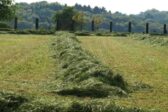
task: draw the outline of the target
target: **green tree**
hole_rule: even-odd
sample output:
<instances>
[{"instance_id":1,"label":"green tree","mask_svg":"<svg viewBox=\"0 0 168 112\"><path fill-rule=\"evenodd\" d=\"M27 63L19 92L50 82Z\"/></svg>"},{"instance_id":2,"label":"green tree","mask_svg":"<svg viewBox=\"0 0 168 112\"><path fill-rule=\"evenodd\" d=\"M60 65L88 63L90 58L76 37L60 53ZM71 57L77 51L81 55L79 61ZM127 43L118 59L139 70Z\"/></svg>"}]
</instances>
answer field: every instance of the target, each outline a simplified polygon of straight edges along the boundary
<instances>
[{"instance_id":1,"label":"green tree","mask_svg":"<svg viewBox=\"0 0 168 112\"><path fill-rule=\"evenodd\" d=\"M3 21L12 19L15 13L15 8L14 7L13 0L0 0L0 21Z\"/></svg>"},{"instance_id":2,"label":"green tree","mask_svg":"<svg viewBox=\"0 0 168 112\"><path fill-rule=\"evenodd\" d=\"M77 12L79 13L75 13L77 14L73 16L73 20L78 24L80 25L80 29L82 30L83 29L83 25L85 22L85 14L82 12Z\"/></svg>"},{"instance_id":3,"label":"green tree","mask_svg":"<svg viewBox=\"0 0 168 112\"><path fill-rule=\"evenodd\" d=\"M103 18L100 16L94 16L93 19L94 23L95 21L95 26L97 30L99 29L99 25L103 22Z\"/></svg>"},{"instance_id":4,"label":"green tree","mask_svg":"<svg viewBox=\"0 0 168 112\"><path fill-rule=\"evenodd\" d=\"M55 15L54 17L55 23L56 21L58 25L56 26L60 27L57 29L62 30L73 30L74 28L74 23L75 25L74 21L75 22L73 19L74 15L76 15L76 12L73 7L65 7L62 11L58 11Z\"/></svg>"}]
</instances>

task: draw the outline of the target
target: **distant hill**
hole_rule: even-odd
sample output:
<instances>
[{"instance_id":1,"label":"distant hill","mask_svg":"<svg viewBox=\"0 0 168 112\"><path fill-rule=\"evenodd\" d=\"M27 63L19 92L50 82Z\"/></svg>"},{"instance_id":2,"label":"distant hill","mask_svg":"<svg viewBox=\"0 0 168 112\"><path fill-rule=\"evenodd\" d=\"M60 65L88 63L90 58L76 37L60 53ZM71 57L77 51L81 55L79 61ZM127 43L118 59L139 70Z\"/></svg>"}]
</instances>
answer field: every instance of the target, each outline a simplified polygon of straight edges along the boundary
<instances>
[{"instance_id":1,"label":"distant hill","mask_svg":"<svg viewBox=\"0 0 168 112\"><path fill-rule=\"evenodd\" d=\"M109 22L112 21L113 21L113 30L116 31L127 31L128 22L131 21L133 24L133 31L136 32L143 32L145 27L145 23L149 21L150 25L151 32L162 32L163 26L163 24L168 23L168 12L163 11L159 11L155 9L148 10L137 15L129 15L123 14L119 12L112 13L109 11L107 11L103 6L102 8L98 7L91 8L90 6L84 6L77 4L74 6L76 10L81 11L83 11L87 16L87 22L85 25L85 30L89 30L90 28L90 22L93 16L100 16L103 18L103 22L100 26L101 31L102 30L109 29ZM37 16L40 20L40 26L41 28L50 29L56 26L52 19L53 15L58 11L63 9L66 5L62 5L59 3L47 3L46 1L42 1L42 2L33 3L29 4L25 3L17 3L16 5L18 9L17 11L17 15L19 18L19 27L20 29L24 29L28 28L29 29L34 27L34 21Z\"/></svg>"}]
</instances>

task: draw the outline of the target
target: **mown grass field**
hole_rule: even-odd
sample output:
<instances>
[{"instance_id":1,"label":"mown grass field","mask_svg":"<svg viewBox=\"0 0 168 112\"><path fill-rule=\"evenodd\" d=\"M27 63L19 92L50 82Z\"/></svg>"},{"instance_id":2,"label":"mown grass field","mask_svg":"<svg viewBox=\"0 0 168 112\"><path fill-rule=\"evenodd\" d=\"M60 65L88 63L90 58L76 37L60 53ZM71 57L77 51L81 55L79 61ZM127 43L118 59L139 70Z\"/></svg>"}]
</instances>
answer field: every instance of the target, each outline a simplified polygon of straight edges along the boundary
<instances>
[{"instance_id":1,"label":"mown grass field","mask_svg":"<svg viewBox=\"0 0 168 112\"><path fill-rule=\"evenodd\" d=\"M110 67L114 71L123 74L125 79L127 80L130 85L136 85L137 83L141 83L146 84L151 86L152 88L134 92L130 94L128 98L118 98L114 100L120 105L131 106L145 108L154 108L159 109L164 112L168 112L168 59L167 61L168 55L168 51L166 46L157 46L157 43L155 46L150 44L150 43L143 41L135 40L131 38L119 37L99 37L93 36L91 37L79 37L83 47L84 48L89 51L102 62L106 65Z\"/></svg>"},{"instance_id":2,"label":"mown grass field","mask_svg":"<svg viewBox=\"0 0 168 112\"><path fill-rule=\"evenodd\" d=\"M0 111L3 112L25 112L29 111L36 112L42 112L40 111L49 112L53 111L64 112L72 112L80 110L81 112L85 112L91 106L88 106L93 104L95 109L99 109L99 111L104 112L100 107L104 109L103 105L106 105L106 108L110 108L114 109L118 107L111 107L111 103L113 105L114 101L107 98L93 99L90 97L64 96L56 94L56 90L61 89L60 87L66 88L60 79L56 78L60 75L61 68L57 66L58 62L53 58L55 52L53 50L51 46L53 42L53 36L31 35L19 35L1 34L0 37ZM91 112L91 110L87 111ZM101 106L99 105L104 104ZM119 111L122 112L124 111Z\"/></svg>"},{"instance_id":3,"label":"mown grass field","mask_svg":"<svg viewBox=\"0 0 168 112\"><path fill-rule=\"evenodd\" d=\"M48 45L50 40L48 36L44 36L42 37L38 36L24 35L0 35L0 82L1 82L0 86L0 90L11 91L25 93L30 93L35 94L42 93L40 92L45 90L44 85L52 80L52 74L51 76L53 65L54 65L50 58L51 53L49 51Z\"/></svg>"},{"instance_id":4,"label":"mown grass field","mask_svg":"<svg viewBox=\"0 0 168 112\"><path fill-rule=\"evenodd\" d=\"M50 49L51 40L52 36L32 35L11 35L5 34L7 35L0 35L0 92L16 94L23 96L25 96L31 99L31 102L39 102L43 104L46 104L46 102L51 103L53 101L55 101L55 97L51 94L49 93L50 89L49 86L52 85L55 80L55 72L57 68L57 66L54 61L52 57L52 52Z\"/></svg>"},{"instance_id":5,"label":"mown grass field","mask_svg":"<svg viewBox=\"0 0 168 112\"><path fill-rule=\"evenodd\" d=\"M143 41L135 40L130 38L120 37L100 37L95 36L85 37L80 37L78 38L81 42L82 47L88 51L97 59L105 65L111 68L115 72L122 74L124 78L129 84L131 86L142 84L144 84L144 86L148 85L153 88L144 87L141 85L140 91L135 91L129 94L129 97L125 97L111 96L103 98L94 98L87 96L83 97L69 96L62 96L55 93L55 89L56 90L61 87L66 88L62 83L60 79L57 79L62 68L59 67L60 63L53 59L54 53L51 47L52 43L55 36L49 35L44 36L40 35L21 35L1 34L0 37L0 92L11 93L15 93L30 99L29 100L28 103L23 105L33 105L40 109L39 103L42 104L43 108L46 108L45 112L49 112L55 107L69 108L74 102L78 102L86 104L92 103L99 107L101 112L101 108L106 108L108 104L112 104L115 102L117 106L132 107L130 108L137 107L147 109L158 109L162 112L167 112L168 110L167 106L168 104L168 61L167 62L168 54L167 47L162 46L152 45ZM72 110L70 109L73 112L74 109L80 109L82 108L81 112L85 112L85 108L77 104L77 106L72 106ZM1 94L0 96L0 105L1 103ZM100 105L105 105L105 107L101 107ZM68 59L69 56L63 58ZM65 112L60 110L57 112ZM76 69L80 71L80 68ZM81 54L79 53L77 56ZM36 112L36 110L32 111Z\"/></svg>"}]
</instances>

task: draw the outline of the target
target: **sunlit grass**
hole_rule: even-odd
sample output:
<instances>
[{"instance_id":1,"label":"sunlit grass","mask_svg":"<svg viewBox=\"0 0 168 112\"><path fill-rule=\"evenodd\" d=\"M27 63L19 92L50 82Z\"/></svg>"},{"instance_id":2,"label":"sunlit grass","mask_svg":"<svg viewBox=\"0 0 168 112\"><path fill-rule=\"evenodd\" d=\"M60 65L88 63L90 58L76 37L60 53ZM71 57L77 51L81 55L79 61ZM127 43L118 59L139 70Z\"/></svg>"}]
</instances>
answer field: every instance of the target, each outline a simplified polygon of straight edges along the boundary
<instances>
[{"instance_id":1,"label":"sunlit grass","mask_svg":"<svg viewBox=\"0 0 168 112\"><path fill-rule=\"evenodd\" d=\"M57 87L63 86L61 80L56 78L61 70L58 66L59 64L53 57L54 52L51 46L53 41L52 37L56 36L28 35L7 35L0 35L0 92L4 92L6 93L10 92L18 94L24 97L28 98L29 101L27 105L31 105L37 108L42 108L46 106L58 107L62 107L64 109L71 106L74 102L78 102L86 104L93 103L100 103L98 106L97 104L93 104L93 108L95 105L99 110L99 105L102 106L110 104L110 105L116 102L119 107L125 106L134 107L155 108L164 110L168 110L166 106L167 104L166 100L168 99L166 94L167 84L166 74L168 66L167 68L166 56L167 52L165 47L153 47L149 45L145 45L141 42L135 40L124 38L85 38L81 38L82 42L83 42L82 46L94 54L96 58L114 70L114 72L118 72L124 75L125 79L131 84L138 82L142 82L150 85L155 88L151 91L138 91L129 95L131 96L127 98L120 98L116 96L101 98L95 98L85 97L81 98L73 96L60 96L53 92L59 88ZM149 61L149 57L147 55L152 55L153 57ZM43 104L42 106L38 107L39 104ZM146 56L143 56L143 52ZM23 107L22 109L28 109Z\"/></svg>"},{"instance_id":2,"label":"sunlit grass","mask_svg":"<svg viewBox=\"0 0 168 112\"><path fill-rule=\"evenodd\" d=\"M25 35L0 35L0 86L0 90L3 91L12 91L18 93L22 93L27 94L25 93L37 94L41 94L44 92L45 86L53 80L54 80L54 76L52 75L55 68L54 67L54 62L51 58L52 54L49 48L49 44L51 40L49 36L45 36Z\"/></svg>"},{"instance_id":3,"label":"sunlit grass","mask_svg":"<svg viewBox=\"0 0 168 112\"><path fill-rule=\"evenodd\" d=\"M167 108L168 102L168 59L168 52L167 47L160 46L154 45L156 46L150 45L152 44L145 43L142 41L134 40L130 38L118 37L114 38L110 38L106 37L107 38L94 36L92 37L79 37L82 42L82 46L86 49L88 50L96 57L106 65L112 68L113 71L121 73L131 86L137 83L144 83L149 85L153 87L152 90L144 91L138 91L130 94L130 97L126 98L118 98L115 100L117 104L131 107L131 106L135 107L148 108L154 108L159 109L166 112L168 111L168 106Z\"/></svg>"}]
</instances>

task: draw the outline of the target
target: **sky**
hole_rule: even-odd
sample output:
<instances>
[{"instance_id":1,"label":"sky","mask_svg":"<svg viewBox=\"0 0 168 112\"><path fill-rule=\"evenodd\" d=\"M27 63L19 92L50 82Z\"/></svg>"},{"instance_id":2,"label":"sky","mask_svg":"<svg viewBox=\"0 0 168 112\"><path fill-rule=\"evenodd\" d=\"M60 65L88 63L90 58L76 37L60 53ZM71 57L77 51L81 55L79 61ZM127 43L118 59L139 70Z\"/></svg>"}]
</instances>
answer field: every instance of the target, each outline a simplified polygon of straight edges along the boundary
<instances>
[{"instance_id":1,"label":"sky","mask_svg":"<svg viewBox=\"0 0 168 112\"><path fill-rule=\"evenodd\" d=\"M153 8L157 9L161 11L168 11L168 4L167 6L168 1L166 0L45 0L48 2L58 2L62 4L63 4L67 3L66 4L71 6L77 3L83 5L90 5L92 7L97 6L101 7L105 7L107 10L111 10L111 12L115 12L117 11L127 14L137 14L141 12L145 11L149 9L153 9ZM25 2L29 3L41 1L45 1L43 0L15 0L15 2Z\"/></svg>"}]
</instances>

